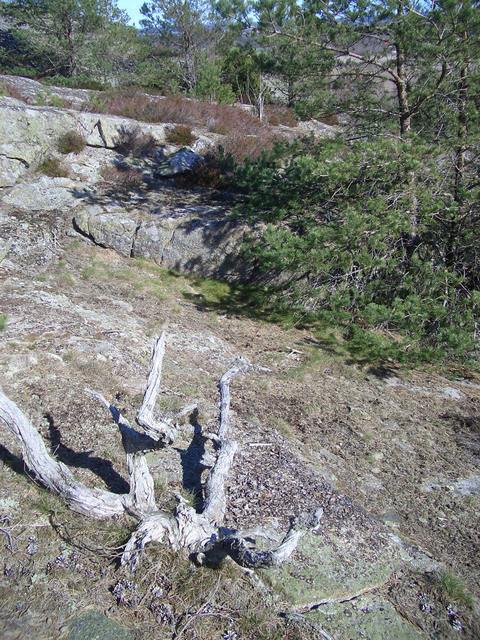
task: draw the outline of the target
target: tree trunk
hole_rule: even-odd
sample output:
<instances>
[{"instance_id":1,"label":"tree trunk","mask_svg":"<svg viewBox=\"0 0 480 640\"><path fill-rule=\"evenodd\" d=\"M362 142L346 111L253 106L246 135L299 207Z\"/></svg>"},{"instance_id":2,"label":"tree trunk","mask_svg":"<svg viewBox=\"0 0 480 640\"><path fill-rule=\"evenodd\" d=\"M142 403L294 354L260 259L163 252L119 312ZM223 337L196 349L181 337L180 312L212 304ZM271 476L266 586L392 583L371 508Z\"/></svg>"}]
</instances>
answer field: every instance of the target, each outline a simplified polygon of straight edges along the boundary
<instances>
[{"instance_id":1,"label":"tree trunk","mask_svg":"<svg viewBox=\"0 0 480 640\"><path fill-rule=\"evenodd\" d=\"M457 143L455 153L455 160L454 173L455 177L454 186L454 199L460 205L463 201L463 192L465 165L465 161L467 134L467 104L468 94L467 71L466 66L462 66L460 70L460 75L457 99Z\"/></svg>"},{"instance_id":2,"label":"tree trunk","mask_svg":"<svg viewBox=\"0 0 480 640\"><path fill-rule=\"evenodd\" d=\"M452 270L455 268L455 248L457 233L457 221L462 212L464 201L465 159L467 148L468 122L467 107L468 93L467 69L466 65L462 65L459 76L457 96L457 123L456 144L454 156L454 183L453 194L454 200L458 207L455 218L451 219L449 223L448 235L446 243L445 258L445 263L448 268Z\"/></svg>"},{"instance_id":3,"label":"tree trunk","mask_svg":"<svg viewBox=\"0 0 480 640\"><path fill-rule=\"evenodd\" d=\"M399 119L400 136L405 137L411 130L411 116L409 108L409 98L408 94L404 52L401 44L397 42L395 45L396 55L396 61L397 79L395 83L396 85Z\"/></svg>"},{"instance_id":4,"label":"tree trunk","mask_svg":"<svg viewBox=\"0 0 480 640\"><path fill-rule=\"evenodd\" d=\"M65 37L67 45L67 58L66 71L65 73L68 77L72 77L75 71L77 64L75 52L74 34L73 27L73 23L71 17L67 15L64 22Z\"/></svg>"},{"instance_id":5,"label":"tree trunk","mask_svg":"<svg viewBox=\"0 0 480 640\"><path fill-rule=\"evenodd\" d=\"M295 80L291 77L289 77L287 83L287 105L289 108L293 108L295 103Z\"/></svg>"},{"instance_id":6,"label":"tree trunk","mask_svg":"<svg viewBox=\"0 0 480 640\"><path fill-rule=\"evenodd\" d=\"M260 121L264 121L264 114L265 92L266 89L262 74L260 73L258 94L256 100L256 108L258 117Z\"/></svg>"}]
</instances>

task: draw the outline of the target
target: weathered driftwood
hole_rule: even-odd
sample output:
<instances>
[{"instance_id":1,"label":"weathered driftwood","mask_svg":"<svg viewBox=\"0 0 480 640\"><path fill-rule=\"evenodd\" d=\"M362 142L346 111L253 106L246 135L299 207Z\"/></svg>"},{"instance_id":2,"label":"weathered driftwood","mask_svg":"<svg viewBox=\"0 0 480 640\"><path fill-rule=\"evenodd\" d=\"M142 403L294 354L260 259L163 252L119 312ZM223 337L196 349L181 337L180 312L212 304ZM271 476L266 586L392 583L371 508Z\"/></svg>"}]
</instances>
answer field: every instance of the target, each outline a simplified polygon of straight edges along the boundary
<instances>
[{"instance_id":1,"label":"weathered driftwood","mask_svg":"<svg viewBox=\"0 0 480 640\"><path fill-rule=\"evenodd\" d=\"M137 413L136 420L139 425L143 428L145 432L152 440L157 441L164 445L171 444L176 436L176 432L175 423L179 418L187 413L191 412L196 405L185 407L180 413L175 416L167 413L157 414L158 418L155 418L155 407L157 398L160 390L163 361L165 350L166 334L164 330L161 335L154 342L152 351L151 366L147 381L147 385L142 404Z\"/></svg>"},{"instance_id":2,"label":"weathered driftwood","mask_svg":"<svg viewBox=\"0 0 480 640\"><path fill-rule=\"evenodd\" d=\"M144 428L146 434L155 440L159 440L166 444L170 444L175 439L175 431L172 425L172 421L166 416L162 416L159 420L155 420L154 411L156 402L160 389L162 368L165 349L166 334L163 331L159 338L155 341L152 353L151 367L147 382L147 387L144 396L142 404L137 414L137 423Z\"/></svg>"},{"instance_id":3,"label":"weathered driftwood","mask_svg":"<svg viewBox=\"0 0 480 640\"><path fill-rule=\"evenodd\" d=\"M179 496L173 514L158 510L154 494L154 484L145 457L145 451L170 444L175 438L177 417L165 414L155 418L155 406L160 390L166 337L164 331L154 344L146 391L137 418L138 424L144 428L145 434L137 432L120 412L99 393L87 389L89 394L107 408L120 430L126 454L130 485L130 493L121 495L98 489L92 489L77 481L67 467L50 455L39 433L14 402L0 390L0 421L20 442L26 467L45 487L61 496L73 510L92 517L107 518L127 512L139 520L138 526L125 547L121 561L133 570L137 567L145 546L152 542L165 544L176 550L186 550L197 563L217 565L228 556L243 567L254 568L278 565L289 559L303 533L317 525L321 516L321 511L292 519L289 530L277 547L267 551L257 551L250 537L240 531L222 527L226 510L225 484L237 449L237 443L230 439L230 384L234 377L247 372L253 368L246 360L240 359L223 375L219 383L220 399L219 427L217 434L203 434L204 438L211 440L216 450L216 458L212 464L204 464L210 470L205 486L205 497L202 512L198 512ZM181 415L194 410L192 406L184 409Z\"/></svg>"}]
</instances>

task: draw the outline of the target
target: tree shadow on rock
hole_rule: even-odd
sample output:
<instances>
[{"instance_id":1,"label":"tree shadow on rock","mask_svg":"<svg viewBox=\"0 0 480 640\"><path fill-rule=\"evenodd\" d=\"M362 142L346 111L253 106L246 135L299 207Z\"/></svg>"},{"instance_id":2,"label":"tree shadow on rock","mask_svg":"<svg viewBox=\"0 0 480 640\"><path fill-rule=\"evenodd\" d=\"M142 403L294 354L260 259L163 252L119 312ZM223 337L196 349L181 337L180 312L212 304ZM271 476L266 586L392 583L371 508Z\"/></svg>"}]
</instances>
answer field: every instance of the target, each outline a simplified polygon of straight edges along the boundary
<instances>
[{"instance_id":1,"label":"tree shadow on rock","mask_svg":"<svg viewBox=\"0 0 480 640\"><path fill-rule=\"evenodd\" d=\"M56 425L52 416L48 413L44 415L48 422L49 427L49 438L53 452L57 459L70 467L82 468L90 470L104 481L110 491L121 494L129 492L129 485L126 481L113 467L112 462L103 458L97 456L93 456L91 451L82 452L78 452L63 444L60 431Z\"/></svg>"},{"instance_id":2,"label":"tree shadow on rock","mask_svg":"<svg viewBox=\"0 0 480 640\"><path fill-rule=\"evenodd\" d=\"M0 460L13 471L18 474L24 477L25 475L26 468L22 458L10 452L4 445L0 444Z\"/></svg>"},{"instance_id":3,"label":"tree shadow on rock","mask_svg":"<svg viewBox=\"0 0 480 640\"><path fill-rule=\"evenodd\" d=\"M202 428L198 421L198 411L194 411L190 419L190 423L193 427L194 431L192 438L188 447L185 449L175 448L180 455L182 470L182 484L183 488L192 493L195 498L195 510L200 513L203 507L203 494L201 476L204 469L201 461L205 453L205 441L202 435Z\"/></svg>"}]
</instances>

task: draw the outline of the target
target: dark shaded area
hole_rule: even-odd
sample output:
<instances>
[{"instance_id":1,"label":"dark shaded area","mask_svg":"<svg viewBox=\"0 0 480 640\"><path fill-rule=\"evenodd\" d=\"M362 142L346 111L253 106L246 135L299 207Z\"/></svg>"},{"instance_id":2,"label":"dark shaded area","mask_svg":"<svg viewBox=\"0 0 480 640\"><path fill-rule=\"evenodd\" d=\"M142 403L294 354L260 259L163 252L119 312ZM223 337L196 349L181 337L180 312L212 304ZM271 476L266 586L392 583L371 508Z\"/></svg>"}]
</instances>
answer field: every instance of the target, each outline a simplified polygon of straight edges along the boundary
<instances>
[{"instance_id":1,"label":"dark shaded area","mask_svg":"<svg viewBox=\"0 0 480 640\"><path fill-rule=\"evenodd\" d=\"M126 454L132 454L158 448L163 445L159 442L155 441L145 434L137 432L126 422L118 408L112 404L109 404L109 410L114 422L118 425L122 438L122 443Z\"/></svg>"},{"instance_id":2,"label":"dark shaded area","mask_svg":"<svg viewBox=\"0 0 480 640\"><path fill-rule=\"evenodd\" d=\"M285 314L277 308L274 298L275 293L273 289L267 286L243 283L239 284L229 284L229 289L219 296L210 297L208 294L202 293L181 292L184 298L195 304L196 308L201 311L213 311L223 314L248 317L254 319L261 319L265 321L280 322L285 319Z\"/></svg>"},{"instance_id":3,"label":"dark shaded area","mask_svg":"<svg viewBox=\"0 0 480 640\"><path fill-rule=\"evenodd\" d=\"M71 190L72 195L91 204L99 204L105 206L122 203L132 207L144 203L158 204L153 199L157 193L165 196L165 205L172 205L172 209L192 206L191 198L194 194L196 198L195 205L232 204L238 199L236 194L195 186L188 188L179 188L176 184L176 177L160 177L155 169L167 159L163 145L158 145L154 157L129 157L127 162L127 155L118 154L107 168L117 171L118 180L108 180L108 173L105 181L91 188ZM141 175L141 180L126 189L122 183L122 175L125 176L132 171ZM173 197L177 200L173 204L168 200ZM131 201L133 192L135 200Z\"/></svg>"},{"instance_id":4,"label":"dark shaded area","mask_svg":"<svg viewBox=\"0 0 480 640\"><path fill-rule=\"evenodd\" d=\"M4 27L0 29L0 73L22 75L28 77L42 77L50 65L47 56L34 52L29 48L28 43L22 36L21 31Z\"/></svg>"},{"instance_id":5,"label":"dark shaded area","mask_svg":"<svg viewBox=\"0 0 480 640\"><path fill-rule=\"evenodd\" d=\"M13 471L21 475L24 475L26 471L26 468L23 461L20 457L16 455L11 453L4 445L0 444L0 460Z\"/></svg>"},{"instance_id":6,"label":"dark shaded area","mask_svg":"<svg viewBox=\"0 0 480 640\"><path fill-rule=\"evenodd\" d=\"M367 373L372 375L377 378L381 380L386 380L397 375L394 369L390 367L382 365L378 366L372 366L367 369Z\"/></svg>"},{"instance_id":7,"label":"dark shaded area","mask_svg":"<svg viewBox=\"0 0 480 640\"><path fill-rule=\"evenodd\" d=\"M455 435L455 439L459 447L473 458L476 463L480 464L480 415L470 415L466 416L458 413L446 413L440 416L444 420L448 422L452 425Z\"/></svg>"},{"instance_id":8,"label":"dark shaded area","mask_svg":"<svg viewBox=\"0 0 480 640\"><path fill-rule=\"evenodd\" d=\"M56 458L68 466L88 469L103 480L107 486L112 492L121 494L129 492L129 485L126 481L113 467L112 462L103 458L92 455L92 451L78 452L63 444L60 430L57 427L51 414L47 413L44 417L47 419L49 427L49 437L53 453Z\"/></svg>"},{"instance_id":9,"label":"dark shaded area","mask_svg":"<svg viewBox=\"0 0 480 640\"><path fill-rule=\"evenodd\" d=\"M175 448L180 455L182 470L182 484L185 489L192 492L195 497L195 509L199 514L203 508L203 494L201 478L202 472L204 468L201 464L201 460L205 452L205 441L202 435L202 428L198 421L198 411L195 409L190 418L190 423L193 427L194 431L190 444L186 449Z\"/></svg>"}]
</instances>

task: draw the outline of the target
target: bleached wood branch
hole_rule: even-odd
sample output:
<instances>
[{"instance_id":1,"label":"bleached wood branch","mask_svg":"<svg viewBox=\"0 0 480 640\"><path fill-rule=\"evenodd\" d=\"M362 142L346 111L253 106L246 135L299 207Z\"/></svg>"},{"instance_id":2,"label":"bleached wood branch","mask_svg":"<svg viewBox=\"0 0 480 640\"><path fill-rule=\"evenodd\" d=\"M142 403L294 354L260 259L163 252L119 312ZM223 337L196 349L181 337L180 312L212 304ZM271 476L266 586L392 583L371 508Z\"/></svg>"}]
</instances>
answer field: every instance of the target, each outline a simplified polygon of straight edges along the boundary
<instances>
[{"instance_id":1,"label":"bleached wood branch","mask_svg":"<svg viewBox=\"0 0 480 640\"><path fill-rule=\"evenodd\" d=\"M243 567L254 569L267 567L278 566L288 561L297 547L300 540L307 531L314 529L318 526L324 511L319 509L313 513L303 514L296 518L292 518L290 526L286 534L281 542L276 548L265 551L258 551L249 547L245 538L237 535L229 536L225 537L221 542L222 548L227 552L230 557Z\"/></svg>"},{"instance_id":2,"label":"bleached wood branch","mask_svg":"<svg viewBox=\"0 0 480 640\"><path fill-rule=\"evenodd\" d=\"M231 400L230 393L230 383L234 377L247 372L253 368L252 364L243 358L238 358L234 365L222 376L219 383L220 399L220 422L217 436L221 439L223 439L227 436L230 423L230 404Z\"/></svg>"},{"instance_id":3,"label":"bleached wood branch","mask_svg":"<svg viewBox=\"0 0 480 640\"><path fill-rule=\"evenodd\" d=\"M23 459L27 468L41 484L53 492L62 496L70 508L90 517L101 518L106 518L122 514L125 510L130 497L95 488L91 489L76 480L68 468L62 463L54 459L49 453L41 436L18 406L4 394L0 388L0 421L17 440L21 446Z\"/></svg>"},{"instance_id":4,"label":"bleached wood branch","mask_svg":"<svg viewBox=\"0 0 480 640\"><path fill-rule=\"evenodd\" d=\"M130 488L129 494L131 509L140 514L152 512L157 508L154 495L154 483L145 458L144 451L155 448L156 443L146 436L135 431L131 426L128 421L115 406L108 402L100 393L87 389L87 393L102 404L109 410L112 417L120 429L127 462L127 469L129 474Z\"/></svg>"},{"instance_id":5,"label":"bleached wood branch","mask_svg":"<svg viewBox=\"0 0 480 640\"><path fill-rule=\"evenodd\" d=\"M223 441L216 461L211 471L206 484L205 491L206 499L203 513L208 520L218 526L221 524L224 518L226 509L226 502L225 485L238 445L236 442Z\"/></svg>"},{"instance_id":6,"label":"bleached wood branch","mask_svg":"<svg viewBox=\"0 0 480 640\"><path fill-rule=\"evenodd\" d=\"M164 330L154 344L152 354L150 371L147 382L147 387L144 396L142 404L137 414L137 423L144 428L146 434L154 440L161 441L165 444L171 444L175 437L176 432L170 418L163 416L157 420L154 415L155 404L160 390L163 361L165 351L166 333Z\"/></svg>"},{"instance_id":7,"label":"bleached wood branch","mask_svg":"<svg viewBox=\"0 0 480 640\"><path fill-rule=\"evenodd\" d=\"M230 424L230 384L234 377L247 372L252 368L251 364L243 359L238 359L236 363L223 375L219 383L220 403L219 427L216 442L219 449L217 460L213 467L208 478L205 489L205 501L203 514L213 523L219 524L224 520L226 505L225 485L235 453L238 447L237 443L228 439Z\"/></svg>"},{"instance_id":8,"label":"bleached wood branch","mask_svg":"<svg viewBox=\"0 0 480 640\"><path fill-rule=\"evenodd\" d=\"M122 564L127 565L132 571L137 567L145 546L151 542L162 543L177 551L181 549L187 550L190 555L200 554L216 540L218 536L217 531L203 515L196 512L194 508L188 505L181 496L177 496L177 506L172 514L159 511L143 519L138 528L133 534L126 546L121 560Z\"/></svg>"}]
</instances>

